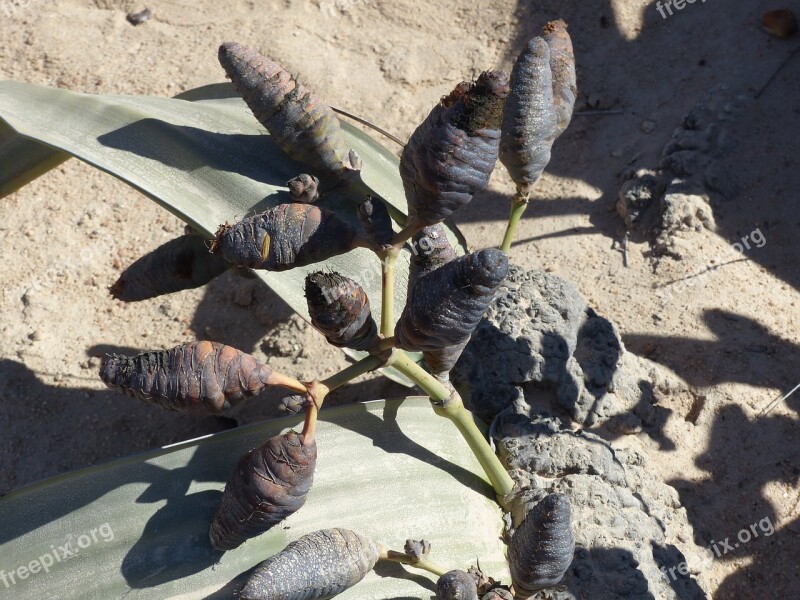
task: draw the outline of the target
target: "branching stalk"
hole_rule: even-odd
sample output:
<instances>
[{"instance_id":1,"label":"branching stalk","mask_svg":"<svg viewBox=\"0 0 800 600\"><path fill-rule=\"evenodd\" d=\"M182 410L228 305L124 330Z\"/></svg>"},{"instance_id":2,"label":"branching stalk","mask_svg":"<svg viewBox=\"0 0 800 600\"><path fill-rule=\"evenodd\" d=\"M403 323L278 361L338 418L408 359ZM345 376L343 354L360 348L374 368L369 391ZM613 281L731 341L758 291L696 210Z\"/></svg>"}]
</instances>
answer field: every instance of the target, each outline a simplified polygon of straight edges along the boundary
<instances>
[{"instance_id":1,"label":"branching stalk","mask_svg":"<svg viewBox=\"0 0 800 600\"><path fill-rule=\"evenodd\" d=\"M338 388L359 376L377 369L384 365L387 357L378 355L370 355L361 359L357 362L353 364L325 379L321 382L330 390Z\"/></svg>"},{"instance_id":2,"label":"branching stalk","mask_svg":"<svg viewBox=\"0 0 800 600\"><path fill-rule=\"evenodd\" d=\"M447 570L431 562L424 558L416 558L407 554L387 549L381 547L380 559L410 565L429 572L439 577L445 574Z\"/></svg>"},{"instance_id":3,"label":"branching stalk","mask_svg":"<svg viewBox=\"0 0 800 600\"><path fill-rule=\"evenodd\" d=\"M512 200L511 212L502 244L500 249L507 253L509 252L513 241L516 236L517 229L521 219L529 203L529 193L523 194L518 191L514 196Z\"/></svg>"},{"instance_id":4,"label":"branching stalk","mask_svg":"<svg viewBox=\"0 0 800 600\"><path fill-rule=\"evenodd\" d=\"M387 363L416 383L430 396L435 413L451 420L462 435L484 470L498 496L504 497L512 491L515 484L475 423L472 413L465 408L459 395L449 390L410 358L406 353L400 350L395 350Z\"/></svg>"}]
</instances>

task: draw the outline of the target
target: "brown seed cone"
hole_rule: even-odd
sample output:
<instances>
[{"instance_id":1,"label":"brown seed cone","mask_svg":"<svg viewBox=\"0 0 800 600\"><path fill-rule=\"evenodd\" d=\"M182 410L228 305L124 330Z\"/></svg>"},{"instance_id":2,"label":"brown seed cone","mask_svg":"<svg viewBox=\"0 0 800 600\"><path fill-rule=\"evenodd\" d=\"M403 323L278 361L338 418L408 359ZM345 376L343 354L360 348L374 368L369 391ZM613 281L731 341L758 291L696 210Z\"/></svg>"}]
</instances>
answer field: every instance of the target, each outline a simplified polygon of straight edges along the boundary
<instances>
[{"instance_id":1,"label":"brown seed cone","mask_svg":"<svg viewBox=\"0 0 800 600\"><path fill-rule=\"evenodd\" d=\"M258 393L267 385L287 385L290 389L294 388L288 379L258 361L252 356L229 346L207 341L198 341L184 344L168 350L146 352L133 357L117 355L107 355L103 360L100 370L100 377L107 386L132 397L176 411L199 415L215 414L229 407L230 403Z\"/></svg>"},{"instance_id":2,"label":"brown seed cone","mask_svg":"<svg viewBox=\"0 0 800 600\"><path fill-rule=\"evenodd\" d=\"M230 265L222 259L209 253L206 240L199 235L187 234L170 241L143 256L127 267L109 290L113 298L126 302L135 302L183 290L201 287L227 270Z\"/></svg>"},{"instance_id":3,"label":"brown seed cone","mask_svg":"<svg viewBox=\"0 0 800 600\"><path fill-rule=\"evenodd\" d=\"M293 201L309 204L316 203L319 199L319 178L306 174L300 174L287 182L287 187L289 187L289 194Z\"/></svg>"},{"instance_id":4,"label":"brown seed cone","mask_svg":"<svg viewBox=\"0 0 800 600\"><path fill-rule=\"evenodd\" d=\"M318 262L349 251L360 243L357 230L330 211L311 205L292 203L279 205L262 213L244 219L236 224L220 226L210 250L229 262L239 266L272 271L281 271Z\"/></svg>"},{"instance_id":5,"label":"brown seed cone","mask_svg":"<svg viewBox=\"0 0 800 600\"><path fill-rule=\"evenodd\" d=\"M559 493L553 493L540 500L528 513L525 519L515 532L509 547L509 564L517 598L523 599L534 595L537 590L556 585L563 577L573 558L575 542L571 519L571 507L567 497Z\"/></svg>"},{"instance_id":6,"label":"brown seed cone","mask_svg":"<svg viewBox=\"0 0 800 600\"><path fill-rule=\"evenodd\" d=\"M330 344L340 347L346 347L357 350L369 350L378 342L377 326L372 316L368 297L362 287L351 279L336 273L315 272L307 276L305 284L305 293L312 325L324 335Z\"/></svg>"},{"instance_id":7,"label":"brown seed cone","mask_svg":"<svg viewBox=\"0 0 800 600\"><path fill-rule=\"evenodd\" d=\"M444 228L441 224L435 224L422 229L413 236L411 241L412 249L409 270L408 293L410 294L417 281L429 273L456 258L457 256L446 235Z\"/></svg>"},{"instance_id":8,"label":"brown seed cone","mask_svg":"<svg viewBox=\"0 0 800 600\"><path fill-rule=\"evenodd\" d=\"M550 64L552 76L553 99L556 112L559 134L563 132L570 123L577 94L577 86L575 60L572 41L567 31L567 25L563 20L559 19L548 23L543 30L545 40L550 50Z\"/></svg>"},{"instance_id":9,"label":"brown seed cone","mask_svg":"<svg viewBox=\"0 0 800 600\"><path fill-rule=\"evenodd\" d=\"M394 235L392 225L392 221L385 203L379 198L374 198L368 195L358 208L358 216L367 238L375 249L383 249L390 246Z\"/></svg>"},{"instance_id":10,"label":"brown seed cone","mask_svg":"<svg viewBox=\"0 0 800 600\"><path fill-rule=\"evenodd\" d=\"M237 43L230 42L220 45L218 59L237 91L243 98L257 119L269 132L279 146L292 158L323 172L342 176L360 168L354 161L341 133L339 120L331 108L313 95L306 87L299 83L279 64Z\"/></svg>"},{"instance_id":11,"label":"brown seed cone","mask_svg":"<svg viewBox=\"0 0 800 600\"><path fill-rule=\"evenodd\" d=\"M508 271L508 259L506 254L498 249L490 248L458 258L431 272L417 282L395 327L395 335L398 347L408 350L429 351L465 343L471 336Z\"/></svg>"},{"instance_id":12,"label":"brown seed cone","mask_svg":"<svg viewBox=\"0 0 800 600\"><path fill-rule=\"evenodd\" d=\"M438 104L413 133L401 156L400 172L409 206L409 217L406 227L413 226L423 227L437 223L471 200L474 194L485 188L497 159L503 106L509 90L507 75L500 71L483 72L473 84L461 84Z\"/></svg>"},{"instance_id":13,"label":"brown seed cone","mask_svg":"<svg viewBox=\"0 0 800 600\"><path fill-rule=\"evenodd\" d=\"M475 580L471 575L464 571L460 570L453 570L446 573L439 578L437 582L437 600L478 600L477 587Z\"/></svg>"},{"instance_id":14,"label":"brown seed cone","mask_svg":"<svg viewBox=\"0 0 800 600\"><path fill-rule=\"evenodd\" d=\"M241 600L307 600L332 597L357 584L375 565L379 557L379 550L376 544L358 533L343 528L334 528L312 532L291 543L281 552L269 558L256 568L239 596Z\"/></svg>"},{"instance_id":15,"label":"brown seed cone","mask_svg":"<svg viewBox=\"0 0 800 600\"><path fill-rule=\"evenodd\" d=\"M247 540L263 533L299 509L304 503L312 484L317 455L317 449L314 440L306 444L302 435L291 431L273 438L241 457L225 488L222 500L210 528L209 535L213 547L219 550L232 550Z\"/></svg>"}]
</instances>

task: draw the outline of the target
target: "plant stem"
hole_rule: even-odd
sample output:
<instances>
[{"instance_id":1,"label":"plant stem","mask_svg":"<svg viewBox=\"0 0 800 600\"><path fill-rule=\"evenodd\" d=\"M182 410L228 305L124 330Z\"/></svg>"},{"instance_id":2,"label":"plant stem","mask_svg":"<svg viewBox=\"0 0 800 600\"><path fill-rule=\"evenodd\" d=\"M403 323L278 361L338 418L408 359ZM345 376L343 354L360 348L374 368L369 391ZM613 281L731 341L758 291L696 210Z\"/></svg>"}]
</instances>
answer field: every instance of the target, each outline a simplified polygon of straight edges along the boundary
<instances>
[{"instance_id":1,"label":"plant stem","mask_svg":"<svg viewBox=\"0 0 800 600\"><path fill-rule=\"evenodd\" d=\"M519 223L528 205L529 198L529 194L522 194L518 191L514 196L512 200L511 212L504 237L502 244L500 248L504 252L508 253L514 240Z\"/></svg>"},{"instance_id":2,"label":"plant stem","mask_svg":"<svg viewBox=\"0 0 800 600\"><path fill-rule=\"evenodd\" d=\"M379 352L385 351L394 348L396 343L396 340L394 336L389 336L391 337L381 338L374 348Z\"/></svg>"},{"instance_id":3,"label":"plant stem","mask_svg":"<svg viewBox=\"0 0 800 600\"><path fill-rule=\"evenodd\" d=\"M418 559L403 553L391 550L387 550L381 547L380 559L393 561L398 563L410 565L429 572L439 577L443 575L448 571L441 567L423 558Z\"/></svg>"},{"instance_id":4,"label":"plant stem","mask_svg":"<svg viewBox=\"0 0 800 600\"><path fill-rule=\"evenodd\" d=\"M402 247L403 244L422 228L422 227L416 224L412 223L403 228L401 231L396 234L392 240L393 246L398 247Z\"/></svg>"},{"instance_id":5,"label":"plant stem","mask_svg":"<svg viewBox=\"0 0 800 600\"><path fill-rule=\"evenodd\" d=\"M512 491L515 484L475 423L472 413L465 408L458 394L449 390L410 358L404 351L395 350L387 363L408 377L423 389L430 397L436 414L447 418L454 423L483 468L495 491L500 497L505 496Z\"/></svg>"},{"instance_id":6,"label":"plant stem","mask_svg":"<svg viewBox=\"0 0 800 600\"><path fill-rule=\"evenodd\" d=\"M363 358L339 372L321 381L330 391L340 387L355 378L361 375L379 368L385 364L386 358L379 355L370 355Z\"/></svg>"},{"instance_id":7,"label":"plant stem","mask_svg":"<svg viewBox=\"0 0 800 600\"><path fill-rule=\"evenodd\" d=\"M386 250L383 256L383 264L381 321L380 332L385 338L391 337L394 330L394 296L396 264L400 249L399 247L393 247Z\"/></svg>"}]
</instances>

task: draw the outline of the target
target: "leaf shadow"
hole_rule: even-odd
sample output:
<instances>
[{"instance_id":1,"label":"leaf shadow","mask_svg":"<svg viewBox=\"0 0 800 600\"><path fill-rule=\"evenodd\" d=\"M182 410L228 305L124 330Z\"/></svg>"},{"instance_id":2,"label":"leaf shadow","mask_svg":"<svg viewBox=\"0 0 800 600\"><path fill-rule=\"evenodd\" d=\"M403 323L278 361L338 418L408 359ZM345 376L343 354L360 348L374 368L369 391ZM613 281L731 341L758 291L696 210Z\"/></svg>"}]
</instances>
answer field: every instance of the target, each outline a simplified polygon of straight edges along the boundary
<instances>
[{"instance_id":1,"label":"leaf shadow","mask_svg":"<svg viewBox=\"0 0 800 600\"><path fill-rule=\"evenodd\" d=\"M232 134L210 131L190 126L178 125L154 118L145 118L98 137L99 143L106 147L124 151L155 161L169 167L190 173L206 170L217 170L237 174L252 180L273 186L283 187L288 179L304 171L303 166L292 160L280 149L271 136L264 134Z\"/></svg>"}]
</instances>

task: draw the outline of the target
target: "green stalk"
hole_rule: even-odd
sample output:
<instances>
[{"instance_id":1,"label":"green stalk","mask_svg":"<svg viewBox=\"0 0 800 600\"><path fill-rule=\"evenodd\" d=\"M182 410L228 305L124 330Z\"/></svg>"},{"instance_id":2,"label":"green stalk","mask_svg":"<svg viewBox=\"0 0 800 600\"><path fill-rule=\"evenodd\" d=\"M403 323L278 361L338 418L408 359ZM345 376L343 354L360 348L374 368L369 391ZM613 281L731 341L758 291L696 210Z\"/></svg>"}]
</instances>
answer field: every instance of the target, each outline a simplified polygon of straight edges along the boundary
<instances>
[{"instance_id":1,"label":"green stalk","mask_svg":"<svg viewBox=\"0 0 800 600\"><path fill-rule=\"evenodd\" d=\"M383 254L382 283L382 296L381 319L380 333L386 338L391 337L394 331L394 296L396 264L400 249L399 247L391 247Z\"/></svg>"},{"instance_id":2,"label":"green stalk","mask_svg":"<svg viewBox=\"0 0 800 600\"><path fill-rule=\"evenodd\" d=\"M410 565L429 572L439 577L443 575L448 571L441 567L423 558L416 558L403 553L391 550L387 550L381 546L380 559L393 561L398 563Z\"/></svg>"},{"instance_id":3,"label":"green stalk","mask_svg":"<svg viewBox=\"0 0 800 600\"><path fill-rule=\"evenodd\" d=\"M519 223L528 205L529 199L529 194L522 195L519 191L514 196L512 200L511 212L507 226L502 244L500 249L507 253L509 252L513 241L515 237Z\"/></svg>"},{"instance_id":4,"label":"green stalk","mask_svg":"<svg viewBox=\"0 0 800 600\"><path fill-rule=\"evenodd\" d=\"M484 470L498 496L503 497L512 491L515 484L475 423L472 413L465 408L458 394L449 390L410 358L404 351L395 350L387 363L419 385L431 398L435 413L452 421L471 449Z\"/></svg>"},{"instance_id":5,"label":"green stalk","mask_svg":"<svg viewBox=\"0 0 800 600\"><path fill-rule=\"evenodd\" d=\"M339 372L323 380L320 382L330 390L338 388L359 376L377 369L384 365L386 358L378 355L370 355L363 358Z\"/></svg>"}]
</instances>

